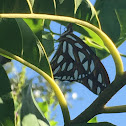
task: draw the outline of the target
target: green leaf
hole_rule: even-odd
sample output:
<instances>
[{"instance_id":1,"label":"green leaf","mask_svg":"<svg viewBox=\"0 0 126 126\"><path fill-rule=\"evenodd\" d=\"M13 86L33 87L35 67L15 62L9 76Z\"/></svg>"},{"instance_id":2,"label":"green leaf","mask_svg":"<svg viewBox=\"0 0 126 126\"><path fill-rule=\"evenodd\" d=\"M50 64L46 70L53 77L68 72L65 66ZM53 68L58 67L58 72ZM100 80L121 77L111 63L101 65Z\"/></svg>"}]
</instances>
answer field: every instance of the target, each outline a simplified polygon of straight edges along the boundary
<instances>
[{"instance_id":1,"label":"green leaf","mask_svg":"<svg viewBox=\"0 0 126 126\"><path fill-rule=\"evenodd\" d=\"M14 106L13 99L12 99L10 94L11 90L11 86L7 75L5 71L1 65L0 66L0 79L1 77L0 81L1 79L0 86L0 123L6 126L13 126L14 122ZM8 123L9 121L10 122L9 124L11 125L8 125Z\"/></svg>"},{"instance_id":2,"label":"green leaf","mask_svg":"<svg viewBox=\"0 0 126 126\"><path fill-rule=\"evenodd\" d=\"M116 10L116 14L120 25L120 36L117 42L116 43L117 46L121 45L126 39L126 28L125 21L126 23L126 18L125 13L126 15L126 10L122 9L123 10L119 9L121 10Z\"/></svg>"},{"instance_id":3,"label":"green leaf","mask_svg":"<svg viewBox=\"0 0 126 126\"><path fill-rule=\"evenodd\" d=\"M102 0L97 0L95 6L96 9L99 13L99 18L101 22L102 30L112 39L114 43L118 46L123 42L124 42L125 39L126 41L126 34L125 36L126 30L125 26L126 18L126 9L125 4L126 6L126 0L120 0L122 1L117 0L116 2L113 0L109 1L111 0L104 0L100 1Z\"/></svg>"},{"instance_id":4,"label":"green leaf","mask_svg":"<svg viewBox=\"0 0 126 126\"><path fill-rule=\"evenodd\" d=\"M82 27L87 31L88 35L89 36L85 36L84 34L85 41L86 39L90 39L90 40L94 42L89 44L93 46L91 47L93 47L103 50L101 49L106 49L108 51L106 47L101 39L96 33L89 29L85 27Z\"/></svg>"},{"instance_id":5,"label":"green leaf","mask_svg":"<svg viewBox=\"0 0 126 126\"><path fill-rule=\"evenodd\" d=\"M21 19L1 19L0 22L0 35L1 35L0 39L1 43L0 44L0 48L1 48L11 53L20 57L34 65L44 71L51 76L51 74L49 66L47 57L44 55L46 55L45 52L42 47L43 47L40 41L39 40L31 30L25 22Z\"/></svg>"},{"instance_id":6,"label":"green leaf","mask_svg":"<svg viewBox=\"0 0 126 126\"><path fill-rule=\"evenodd\" d=\"M55 4L53 0L45 0L47 1L43 0L35 0L33 8L33 12L36 13L42 13L51 14L55 14Z\"/></svg>"},{"instance_id":7,"label":"green leaf","mask_svg":"<svg viewBox=\"0 0 126 126\"><path fill-rule=\"evenodd\" d=\"M45 49L47 56L50 56L51 54L54 50L54 46L53 37L51 33L50 32L42 31L43 25L42 26L43 22L41 19L24 19L24 20L28 25L31 29L36 35L38 37ZM44 21L44 26L45 28L45 24L49 29L50 21L46 21L48 20Z\"/></svg>"},{"instance_id":8,"label":"green leaf","mask_svg":"<svg viewBox=\"0 0 126 126\"><path fill-rule=\"evenodd\" d=\"M4 123L1 123L0 121L0 126L14 126L14 122L11 120L6 119Z\"/></svg>"},{"instance_id":9,"label":"green leaf","mask_svg":"<svg viewBox=\"0 0 126 126\"><path fill-rule=\"evenodd\" d=\"M56 6L57 4L56 9L56 14L59 15L69 16L84 20L89 21L90 21L91 16L92 12L91 13L90 5L84 0L73 0L75 1L71 0L65 0L61 3L57 0L56 3L57 3Z\"/></svg>"},{"instance_id":10,"label":"green leaf","mask_svg":"<svg viewBox=\"0 0 126 126\"><path fill-rule=\"evenodd\" d=\"M30 3L32 7L33 7L35 0L28 0Z\"/></svg>"},{"instance_id":11,"label":"green leaf","mask_svg":"<svg viewBox=\"0 0 126 126\"><path fill-rule=\"evenodd\" d=\"M94 123L98 122L97 119L97 117L96 117L92 118L92 119L87 122L89 123Z\"/></svg>"},{"instance_id":12,"label":"green leaf","mask_svg":"<svg viewBox=\"0 0 126 126\"><path fill-rule=\"evenodd\" d=\"M50 25L51 21L49 20L44 20L43 30L44 28L49 29L50 32Z\"/></svg>"},{"instance_id":13,"label":"green leaf","mask_svg":"<svg viewBox=\"0 0 126 126\"><path fill-rule=\"evenodd\" d=\"M11 89L10 82L6 73L4 69L1 65L0 63L0 97L4 95L9 93L10 91L11 93Z\"/></svg>"},{"instance_id":14,"label":"green leaf","mask_svg":"<svg viewBox=\"0 0 126 126\"><path fill-rule=\"evenodd\" d=\"M35 124L32 126L49 126L49 123L44 116L42 112L38 106L33 96L32 89L32 85L27 85L24 89L23 94L22 105L21 112L21 116L22 126L28 126L30 124Z\"/></svg>"},{"instance_id":15,"label":"green leaf","mask_svg":"<svg viewBox=\"0 0 126 126\"><path fill-rule=\"evenodd\" d=\"M83 27L86 32L87 33L80 36L80 37L83 41L84 39L84 42L89 46L94 48L91 50L95 51L93 52L96 53L96 55L100 58L98 59L103 59L104 58L109 54L109 50L107 48L104 44L102 40L96 33L91 30L87 28L82 26L82 29Z\"/></svg>"},{"instance_id":16,"label":"green leaf","mask_svg":"<svg viewBox=\"0 0 126 126\"><path fill-rule=\"evenodd\" d=\"M48 106L47 102L40 102L38 103L39 107L43 113L47 112L48 110Z\"/></svg>"},{"instance_id":17,"label":"green leaf","mask_svg":"<svg viewBox=\"0 0 126 126\"><path fill-rule=\"evenodd\" d=\"M80 123L72 124L69 126L116 126L112 124L107 122L100 122L98 123Z\"/></svg>"},{"instance_id":18,"label":"green leaf","mask_svg":"<svg viewBox=\"0 0 126 126\"><path fill-rule=\"evenodd\" d=\"M76 14L77 10L82 2L82 0L74 0L75 7L74 10L74 14Z\"/></svg>"},{"instance_id":19,"label":"green leaf","mask_svg":"<svg viewBox=\"0 0 126 126\"><path fill-rule=\"evenodd\" d=\"M5 124L8 122L12 122L10 123L14 124L14 103L12 98L10 94L8 93L9 94L2 95L0 98L0 123ZM5 125L8 126L10 125Z\"/></svg>"},{"instance_id":20,"label":"green leaf","mask_svg":"<svg viewBox=\"0 0 126 126\"><path fill-rule=\"evenodd\" d=\"M15 19L0 19L0 35L1 35L0 39L1 43L0 44L0 48L2 48L10 52L19 56L21 56L22 48L22 40L19 28L17 23Z\"/></svg>"},{"instance_id":21,"label":"green leaf","mask_svg":"<svg viewBox=\"0 0 126 126\"><path fill-rule=\"evenodd\" d=\"M30 114L30 113L24 117L22 121L22 126L39 126L39 123L35 115L34 114Z\"/></svg>"},{"instance_id":22,"label":"green leaf","mask_svg":"<svg viewBox=\"0 0 126 126\"><path fill-rule=\"evenodd\" d=\"M23 12L28 13L30 12L29 9L28 5L26 0L8 0L10 1L6 0L1 0L0 3L0 13L25 13Z\"/></svg>"},{"instance_id":23,"label":"green leaf","mask_svg":"<svg viewBox=\"0 0 126 126\"><path fill-rule=\"evenodd\" d=\"M74 15L74 17L82 20L87 21L91 23L92 23L92 19L96 21L98 23L99 21L98 20L100 19L98 19L96 11L94 7L89 0L74 0L75 5L74 10L75 17ZM94 25L99 26L100 24L96 24Z\"/></svg>"},{"instance_id":24,"label":"green leaf","mask_svg":"<svg viewBox=\"0 0 126 126\"><path fill-rule=\"evenodd\" d=\"M50 125L46 125L48 124L36 118L37 117L33 114L29 114L25 116L22 121L22 126L48 126Z\"/></svg>"},{"instance_id":25,"label":"green leaf","mask_svg":"<svg viewBox=\"0 0 126 126\"><path fill-rule=\"evenodd\" d=\"M41 24L43 24L43 20L41 19L23 19L34 33L36 33L42 30L43 25Z\"/></svg>"},{"instance_id":26,"label":"green leaf","mask_svg":"<svg viewBox=\"0 0 126 126\"><path fill-rule=\"evenodd\" d=\"M43 30L42 35L42 45L43 45L48 56L52 55L51 54L54 50L54 46L53 37L51 33L49 32L44 32Z\"/></svg>"},{"instance_id":27,"label":"green leaf","mask_svg":"<svg viewBox=\"0 0 126 126\"><path fill-rule=\"evenodd\" d=\"M126 1L124 0L119 1L119 0L115 2L116 1L110 0L112 1L108 0L102 1L101 0L97 0L95 5L96 11L97 9L98 14L101 24L102 29L113 41L117 47L121 45L126 39L126 30L125 26L126 18L126 14L125 16L126 11L125 4L126 6ZM109 53L105 50L97 50L96 48L96 53L99 58L102 59L109 55ZM96 19L91 22L96 25L97 25Z\"/></svg>"},{"instance_id":28,"label":"green leaf","mask_svg":"<svg viewBox=\"0 0 126 126\"><path fill-rule=\"evenodd\" d=\"M91 20L93 17L95 21L96 19L96 23L97 22L95 10L94 9L91 5L88 0L46 0L48 1L42 0L37 0L34 2L33 11L35 13L41 13L61 15L73 17L83 20L91 22ZM62 24L64 24L63 21Z\"/></svg>"},{"instance_id":29,"label":"green leaf","mask_svg":"<svg viewBox=\"0 0 126 126\"><path fill-rule=\"evenodd\" d=\"M52 120L51 122L50 120L50 125L53 126L57 126L57 122L56 122Z\"/></svg>"}]
</instances>

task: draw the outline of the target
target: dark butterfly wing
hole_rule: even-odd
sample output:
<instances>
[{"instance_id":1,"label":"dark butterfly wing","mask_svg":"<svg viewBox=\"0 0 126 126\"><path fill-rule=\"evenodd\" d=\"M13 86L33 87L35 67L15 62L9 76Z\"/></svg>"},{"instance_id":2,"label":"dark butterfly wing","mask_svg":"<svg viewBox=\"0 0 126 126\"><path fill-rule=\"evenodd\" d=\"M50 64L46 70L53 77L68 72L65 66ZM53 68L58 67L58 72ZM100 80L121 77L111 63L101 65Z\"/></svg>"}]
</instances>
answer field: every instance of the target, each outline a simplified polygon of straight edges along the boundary
<instances>
[{"instance_id":1,"label":"dark butterfly wing","mask_svg":"<svg viewBox=\"0 0 126 126\"><path fill-rule=\"evenodd\" d=\"M94 93L97 94L101 93L107 86L110 83L109 80L107 73L104 67L97 56L95 54L90 48L90 47L85 44L80 38L73 34L71 29L69 27L68 30L64 33L63 33L59 39L60 43L60 44L57 51L52 59L51 64L55 80L56 79L58 79L62 81L71 81L69 82L76 81L81 83L84 85L90 90Z\"/></svg>"}]
</instances>

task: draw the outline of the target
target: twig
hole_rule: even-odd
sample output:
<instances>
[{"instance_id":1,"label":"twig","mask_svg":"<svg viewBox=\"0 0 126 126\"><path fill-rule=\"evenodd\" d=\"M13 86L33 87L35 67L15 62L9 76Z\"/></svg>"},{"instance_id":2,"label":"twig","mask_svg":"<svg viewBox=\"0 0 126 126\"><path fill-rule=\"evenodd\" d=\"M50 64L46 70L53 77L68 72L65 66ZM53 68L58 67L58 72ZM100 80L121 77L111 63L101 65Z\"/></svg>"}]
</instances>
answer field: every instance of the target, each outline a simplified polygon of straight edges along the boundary
<instances>
[{"instance_id":1,"label":"twig","mask_svg":"<svg viewBox=\"0 0 126 126\"><path fill-rule=\"evenodd\" d=\"M108 107L104 107L101 111L101 113L119 113L126 112L126 105L122 105L120 106L116 106Z\"/></svg>"}]
</instances>

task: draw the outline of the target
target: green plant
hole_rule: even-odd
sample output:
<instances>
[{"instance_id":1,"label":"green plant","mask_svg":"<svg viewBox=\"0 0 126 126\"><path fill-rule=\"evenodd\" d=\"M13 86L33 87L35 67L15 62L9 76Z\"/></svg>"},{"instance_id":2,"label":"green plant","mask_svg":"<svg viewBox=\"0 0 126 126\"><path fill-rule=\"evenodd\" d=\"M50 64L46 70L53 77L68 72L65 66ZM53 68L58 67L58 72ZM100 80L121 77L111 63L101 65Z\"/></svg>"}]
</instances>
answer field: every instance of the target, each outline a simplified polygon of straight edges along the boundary
<instances>
[{"instance_id":1,"label":"green plant","mask_svg":"<svg viewBox=\"0 0 126 126\"><path fill-rule=\"evenodd\" d=\"M59 0L55 1L49 0L48 1L40 0L15 1L11 0L9 2L6 0L0 2L0 54L7 58L16 60L25 65L31 68L45 78L53 89L61 107L64 119L64 123L66 126L70 125L72 126L91 125L95 126L100 125L113 125L108 123L98 123L94 124L86 123L96 115L103 113L111 113L126 112L126 106L121 106L105 107L105 105L112 97L114 95L126 84L126 73L123 69L123 64L119 53L116 47L120 46L126 39L125 32L126 34L125 23L126 18L125 14L126 10L124 5L126 5L125 0L115 2L106 0L106 1L97 0L95 5L96 11L93 6L89 0ZM79 115L74 120L70 121L69 111L68 110L67 103L62 92L59 87L56 83L53 78L53 74L51 68L48 58L53 50L53 37L52 37L55 33L52 32L49 26L52 20L56 21L65 26L69 22L74 23L74 30L82 34L82 36L86 36L85 39L89 45L91 45L95 48L97 56L102 59L111 54L114 60L116 68L116 75L115 79L112 83L86 110ZM48 126L49 123L38 106L33 96L32 89L32 85L27 85L24 89L21 112L21 125L36 125ZM1 81L0 96L0 108L2 112L0 120L1 125L13 125L17 125L16 115L17 114L13 115L14 111L14 98L11 97L11 92L10 83L8 78L2 66L0 66ZM50 32L42 32L46 28ZM105 18L109 17L109 21ZM49 45L47 40L50 40ZM97 14L96 10L100 12ZM110 9L107 5L111 6ZM8 101L10 106L12 107L8 106ZM58 16L63 15L65 16Z\"/></svg>"}]
</instances>

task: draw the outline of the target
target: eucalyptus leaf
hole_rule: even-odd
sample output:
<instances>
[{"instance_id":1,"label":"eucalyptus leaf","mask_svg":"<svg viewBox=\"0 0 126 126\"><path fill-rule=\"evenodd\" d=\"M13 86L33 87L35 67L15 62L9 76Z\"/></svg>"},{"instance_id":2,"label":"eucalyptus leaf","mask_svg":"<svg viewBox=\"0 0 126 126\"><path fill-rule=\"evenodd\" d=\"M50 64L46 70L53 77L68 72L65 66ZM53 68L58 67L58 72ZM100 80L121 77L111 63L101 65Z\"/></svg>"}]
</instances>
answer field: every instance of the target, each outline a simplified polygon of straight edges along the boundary
<instances>
[{"instance_id":1,"label":"eucalyptus leaf","mask_svg":"<svg viewBox=\"0 0 126 126\"><path fill-rule=\"evenodd\" d=\"M4 125L9 126L8 123L9 122L10 122L10 126L12 126L14 123L14 103L10 93L11 91L11 87L10 82L6 73L3 67L0 65L0 123Z\"/></svg>"},{"instance_id":2,"label":"eucalyptus leaf","mask_svg":"<svg viewBox=\"0 0 126 126\"><path fill-rule=\"evenodd\" d=\"M0 97L9 93L10 91L11 93L11 87L10 82L6 73L4 69L1 65L0 63Z\"/></svg>"},{"instance_id":3,"label":"eucalyptus leaf","mask_svg":"<svg viewBox=\"0 0 126 126\"><path fill-rule=\"evenodd\" d=\"M111 0L104 0L100 1L102 0L97 0L95 6L96 10L98 11L99 15L98 15L101 22L102 30L112 39L114 43L118 46L126 40L126 30L125 26L126 18L126 9L125 4L126 6L126 0L117 0L116 2L113 0L109 1Z\"/></svg>"},{"instance_id":4,"label":"eucalyptus leaf","mask_svg":"<svg viewBox=\"0 0 126 126\"><path fill-rule=\"evenodd\" d=\"M22 101L21 116L22 126L26 126L30 124L33 124L36 126L36 125L41 126L49 126L49 122L47 120L44 116L44 115L38 106L38 105L35 100L33 96L32 89L32 85L26 85L26 86L23 91L23 97ZM32 123L31 122L32 120Z\"/></svg>"},{"instance_id":5,"label":"eucalyptus leaf","mask_svg":"<svg viewBox=\"0 0 126 126\"><path fill-rule=\"evenodd\" d=\"M33 12L36 13L42 13L46 14L44 13L49 14L55 14L55 5L54 7L55 3L53 0L45 0L47 1L43 0L35 0L33 8Z\"/></svg>"},{"instance_id":6,"label":"eucalyptus leaf","mask_svg":"<svg viewBox=\"0 0 126 126\"><path fill-rule=\"evenodd\" d=\"M8 0L10 1L6 0L1 0L0 3L0 13L29 13L30 12L27 1L25 0ZM32 1L34 0L29 0Z\"/></svg>"},{"instance_id":7,"label":"eucalyptus leaf","mask_svg":"<svg viewBox=\"0 0 126 126\"><path fill-rule=\"evenodd\" d=\"M46 56L44 48L40 41L36 36L31 30L25 22L21 19L2 19L0 22L0 35L1 35L0 39L1 43L0 44L0 48L1 48L11 53L20 57L34 65L44 71L51 76L51 74L47 57Z\"/></svg>"},{"instance_id":8,"label":"eucalyptus leaf","mask_svg":"<svg viewBox=\"0 0 126 126\"><path fill-rule=\"evenodd\" d=\"M98 121L97 122L97 117L93 117L92 119L87 122L90 123L97 123Z\"/></svg>"}]
</instances>

